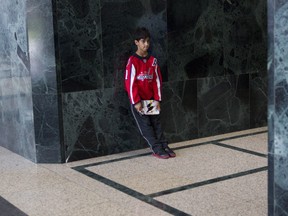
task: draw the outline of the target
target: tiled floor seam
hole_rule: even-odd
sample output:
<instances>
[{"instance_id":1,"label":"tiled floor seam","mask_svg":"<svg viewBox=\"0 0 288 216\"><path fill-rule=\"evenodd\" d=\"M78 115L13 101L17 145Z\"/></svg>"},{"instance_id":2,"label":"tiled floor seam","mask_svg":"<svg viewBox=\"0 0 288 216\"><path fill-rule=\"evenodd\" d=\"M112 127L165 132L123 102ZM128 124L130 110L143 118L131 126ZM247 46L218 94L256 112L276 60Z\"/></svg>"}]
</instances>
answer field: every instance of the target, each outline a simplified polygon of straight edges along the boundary
<instances>
[{"instance_id":1,"label":"tiled floor seam","mask_svg":"<svg viewBox=\"0 0 288 216\"><path fill-rule=\"evenodd\" d=\"M187 185L147 195L145 195L111 180L88 170L86 168L90 167L95 166L117 162L119 161L128 160L149 155L150 153L141 154L125 157L95 163L72 167L71 168L85 175L90 177L111 187L115 189L125 193L135 198L147 203L164 211L178 215L190 215L186 213L158 201L152 198L190 189L197 187L222 181L247 175L259 172L268 170L267 166L241 172L208 180ZM196 147L209 144L217 145L218 146L233 149L231 150L239 151L250 154L262 157L267 157L266 155L253 151L221 143L221 141L226 141L260 134L267 133L267 130L262 131L245 134L232 136L226 138L216 139L184 146L173 148L175 150Z\"/></svg>"},{"instance_id":2,"label":"tiled floor seam","mask_svg":"<svg viewBox=\"0 0 288 216\"><path fill-rule=\"evenodd\" d=\"M21 210L5 199L1 196L0 197L0 203L1 215L9 215L13 216L11 215L24 216L29 216Z\"/></svg>"},{"instance_id":3,"label":"tiled floor seam","mask_svg":"<svg viewBox=\"0 0 288 216\"><path fill-rule=\"evenodd\" d=\"M245 153L252 154L250 155L255 155L261 157L267 158L269 156L258 152L253 151L242 148L237 147L232 145L226 144L219 142L212 142L210 143L221 147L227 148L238 151Z\"/></svg>"},{"instance_id":4,"label":"tiled floor seam","mask_svg":"<svg viewBox=\"0 0 288 216\"><path fill-rule=\"evenodd\" d=\"M182 216L186 216L191 215L184 212L152 198L148 196L138 192L132 189L120 184L102 176L88 170L80 168L76 169L74 169L81 173L94 179L105 184L114 188L115 189L133 197L144 202L171 214L176 215Z\"/></svg>"},{"instance_id":5,"label":"tiled floor seam","mask_svg":"<svg viewBox=\"0 0 288 216\"><path fill-rule=\"evenodd\" d=\"M232 179L235 178L245 176L256 173L269 170L268 169L268 166L264 166L266 167L262 167L254 169L241 172L216 178L194 183L176 188L171 189L147 195L147 196L152 197L157 197L174 193L199 187L207 185L210 185L219 182Z\"/></svg>"},{"instance_id":6,"label":"tiled floor seam","mask_svg":"<svg viewBox=\"0 0 288 216\"><path fill-rule=\"evenodd\" d=\"M269 132L267 131L259 131L261 132L256 132L248 134L240 135L233 136L228 138L214 139L212 139L208 141L197 143L189 145L173 148L173 150L183 149L201 145L210 144L213 142L219 142L231 140L241 138L257 135Z\"/></svg>"},{"instance_id":7,"label":"tiled floor seam","mask_svg":"<svg viewBox=\"0 0 288 216\"><path fill-rule=\"evenodd\" d=\"M220 143L221 141L225 141L240 138L250 136L259 135L257 134L267 133L266 129L265 131L256 132L248 134L240 135L233 136L228 138L217 139L203 142L193 144L179 147L172 148L173 150L177 150L182 149L196 147L203 145L205 145L215 143ZM106 161L103 161L95 163L83 165L72 167L75 168L86 168L88 167L101 165L111 163L120 161L125 160L133 159L134 158L146 156L152 154L150 153L143 153L141 154L136 155L120 158L114 159ZM227 145L226 143L225 145Z\"/></svg>"}]
</instances>

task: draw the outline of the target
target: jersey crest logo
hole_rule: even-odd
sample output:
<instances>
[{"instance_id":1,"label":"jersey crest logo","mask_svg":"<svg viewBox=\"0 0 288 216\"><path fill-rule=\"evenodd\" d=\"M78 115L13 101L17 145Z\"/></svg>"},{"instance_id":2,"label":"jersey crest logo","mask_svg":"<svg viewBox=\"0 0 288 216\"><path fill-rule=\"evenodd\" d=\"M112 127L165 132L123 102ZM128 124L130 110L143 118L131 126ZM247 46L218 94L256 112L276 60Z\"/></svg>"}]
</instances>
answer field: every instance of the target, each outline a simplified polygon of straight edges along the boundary
<instances>
[{"instance_id":1,"label":"jersey crest logo","mask_svg":"<svg viewBox=\"0 0 288 216\"><path fill-rule=\"evenodd\" d=\"M138 75L137 78L139 80L144 81L145 79L152 80L153 78L153 74L150 75L146 73L142 73Z\"/></svg>"},{"instance_id":2,"label":"jersey crest logo","mask_svg":"<svg viewBox=\"0 0 288 216\"><path fill-rule=\"evenodd\" d=\"M152 66L157 66L157 59L155 57L152 64Z\"/></svg>"}]
</instances>

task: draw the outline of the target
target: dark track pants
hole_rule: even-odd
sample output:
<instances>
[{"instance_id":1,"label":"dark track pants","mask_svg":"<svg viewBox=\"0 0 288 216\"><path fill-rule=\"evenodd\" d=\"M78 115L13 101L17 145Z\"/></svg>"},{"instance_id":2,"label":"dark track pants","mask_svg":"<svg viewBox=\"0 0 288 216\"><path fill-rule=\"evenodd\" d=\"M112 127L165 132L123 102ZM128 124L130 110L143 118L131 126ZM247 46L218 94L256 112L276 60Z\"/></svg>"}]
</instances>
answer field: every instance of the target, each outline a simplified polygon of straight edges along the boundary
<instances>
[{"instance_id":1,"label":"dark track pants","mask_svg":"<svg viewBox=\"0 0 288 216\"><path fill-rule=\"evenodd\" d=\"M134 117L139 130L144 139L145 139L153 152L163 146L167 146L168 144L164 136L161 126L160 119L160 115L142 115L135 109L134 105L131 105L131 110Z\"/></svg>"}]
</instances>

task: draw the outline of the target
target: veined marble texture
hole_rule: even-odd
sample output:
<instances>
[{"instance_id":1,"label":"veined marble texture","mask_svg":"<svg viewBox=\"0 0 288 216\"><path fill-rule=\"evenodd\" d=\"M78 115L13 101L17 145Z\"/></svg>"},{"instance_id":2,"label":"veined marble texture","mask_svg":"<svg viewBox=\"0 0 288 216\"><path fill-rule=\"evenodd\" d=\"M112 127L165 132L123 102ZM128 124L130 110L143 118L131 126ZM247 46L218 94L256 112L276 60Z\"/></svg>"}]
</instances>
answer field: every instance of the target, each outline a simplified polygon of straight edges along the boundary
<instances>
[{"instance_id":1,"label":"veined marble texture","mask_svg":"<svg viewBox=\"0 0 288 216\"><path fill-rule=\"evenodd\" d=\"M268 62L270 78L269 97L269 146L270 153L269 156L271 167L269 189L270 195L275 199L270 201L270 210L271 215L288 215L288 210L287 206L288 198L288 147L287 143L288 139L288 119L287 115L288 101L288 62L287 58L288 54L288 45L287 41L288 33L288 1L269 0L268 4L270 8L268 12L269 34L269 54Z\"/></svg>"},{"instance_id":2,"label":"veined marble texture","mask_svg":"<svg viewBox=\"0 0 288 216\"><path fill-rule=\"evenodd\" d=\"M240 130L250 127L249 91L249 74L244 75L208 78L198 79L198 115L199 121L198 125L200 137L208 136Z\"/></svg>"},{"instance_id":3,"label":"veined marble texture","mask_svg":"<svg viewBox=\"0 0 288 216\"><path fill-rule=\"evenodd\" d=\"M210 1L198 1L194 0L190 1L185 0L175 1L168 1L167 11L168 39L168 74L169 80L184 80L212 76L219 76L224 75L223 60L223 5L221 1L214 0Z\"/></svg>"},{"instance_id":4,"label":"veined marble texture","mask_svg":"<svg viewBox=\"0 0 288 216\"><path fill-rule=\"evenodd\" d=\"M57 28L58 42L57 46L59 53L59 60L61 68L62 92L71 92L95 89L102 89L104 85L103 68L102 29L100 19L101 19L100 14L101 7L100 6L100 0L84 0L80 1L70 0L56 0L57 24Z\"/></svg>"},{"instance_id":5,"label":"veined marble texture","mask_svg":"<svg viewBox=\"0 0 288 216\"><path fill-rule=\"evenodd\" d=\"M288 47L287 40L288 34L287 30L288 18L288 2L276 11L275 18L275 45L274 67L275 73L274 72L275 95L275 113L274 118L275 122L274 126L275 134L274 147L274 151L275 157L279 157L275 165L279 168L278 173L275 173L278 178L275 180L283 189L288 190L288 149L287 144L288 138L288 118L287 114L288 102L288 63L287 59L285 59L288 55Z\"/></svg>"},{"instance_id":6,"label":"veined marble texture","mask_svg":"<svg viewBox=\"0 0 288 216\"><path fill-rule=\"evenodd\" d=\"M250 74L250 127L253 128L267 126L267 111L268 91L268 79L267 75L263 76L263 75L256 73L252 73L254 74Z\"/></svg>"},{"instance_id":7,"label":"veined marble texture","mask_svg":"<svg viewBox=\"0 0 288 216\"><path fill-rule=\"evenodd\" d=\"M122 152L142 148L148 148L148 145L141 136L131 113L128 97L124 89L120 89L110 88L103 91L96 90L71 93L65 93L63 99L64 132L66 151L66 160L70 161ZM170 143L194 138L198 137L197 122L197 81L185 81L164 83L163 90L163 102L161 102L161 120L165 135L167 139Z\"/></svg>"},{"instance_id":8,"label":"veined marble texture","mask_svg":"<svg viewBox=\"0 0 288 216\"><path fill-rule=\"evenodd\" d=\"M31 70L33 89L33 94L37 95L58 94L58 89L56 68L55 53L55 46L54 41L52 4L49 0L42 1L40 2L36 0L27 0L27 22L29 45L29 51L31 66Z\"/></svg>"},{"instance_id":9,"label":"veined marble texture","mask_svg":"<svg viewBox=\"0 0 288 216\"><path fill-rule=\"evenodd\" d=\"M223 40L224 58L224 66L226 74L261 73L266 76L267 44L267 2L263 0L258 1L254 0L243 0L241 1L230 1L231 5L228 1L225 1L224 6Z\"/></svg>"},{"instance_id":10,"label":"veined marble texture","mask_svg":"<svg viewBox=\"0 0 288 216\"><path fill-rule=\"evenodd\" d=\"M63 109L64 131L64 139L66 151L66 161L72 161L86 158L99 156L122 152L139 148L148 147L141 141L139 132L131 113L128 98L124 90L118 92L114 89L110 88L111 89L99 90L65 93L63 97Z\"/></svg>"},{"instance_id":11,"label":"veined marble texture","mask_svg":"<svg viewBox=\"0 0 288 216\"><path fill-rule=\"evenodd\" d=\"M32 99L30 69L28 53L28 44L25 14L26 1L2 1L0 7L0 32L1 37L0 44L0 120L0 135L1 133L0 145L35 162L36 160L35 153L34 130L33 120Z\"/></svg>"},{"instance_id":12,"label":"veined marble texture","mask_svg":"<svg viewBox=\"0 0 288 216\"><path fill-rule=\"evenodd\" d=\"M168 1L168 62L169 80L178 80L219 76L247 73L265 73L266 69L267 36L266 27L266 1L251 1L247 0L239 1L221 1L217 0L207 1L190 1L180 0L181 4L177 1Z\"/></svg>"},{"instance_id":13,"label":"veined marble texture","mask_svg":"<svg viewBox=\"0 0 288 216\"><path fill-rule=\"evenodd\" d=\"M119 81L119 77L122 77L124 73L128 58L136 51L136 47L134 43L133 35L132 35L137 27L142 26L148 28L151 34L151 42L150 51L158 60L162 72L163 80L167 81L167 54L166 56L167 48L167 37L166 0L155 0L151 1L145 0L124 0L120 1L102 0L101 3L101 21L102 27L103 49L104 85L105 88L118 87L122 84Z\"/></svg>"},{"instance_id":14,"label":"veined marble texture","mask_svg":"<svg viewBox=\"0 0 288 216\"><path fill-rule=\"evenodd\" d=\"M48 0L43 1L33 0L27 0L27 21L28 35L29 49L31 68L31 74L33 98L34 128L35 128L35 138L37 154L37 162L61 162L63 155L61 133L61 110L61 104L58 103L61 94L60 89L59 79L60 75L57 71L56 64L56 58L54 37L53 14L52 1Z\"/></svg>"},{"instance_id":15,"label":"veined marble texture","mask_svg":"<svg viewBox=\"0 0 288 216\"><path fill-rule=\"evenodd\" d=\"M198 137L198 126L197 103L197 80L189 80L185 81L181 81L167 82L163 84L163 99L161 103L161 117L162 127L164 131L165 136L169 143L192 139Z\"/></svg>"},{"instance_id":16,"label":"veined marble texture","mask_svg":"<svg viewBox=\"0 0 288 216\"><path fill-rule=\"evenodd\" d=\"M10 27L10 33L0 32L4 39L0 43L4 50L1 54L2 71L0 79L4 78L1 88L1 96L7 91L2 87L10 83L22 85L14 88L22 92L32 91L33 101L28 92L26 102L21 92L21 103L25 103L24 108L34 121L37 162L63 162L64 157L69 160L75 160L148 147L141 137L130 113L128 100L123 88L124 72L128 57L136 50L131 35L137 26L146 26L151 32L152 38L150 52L158 59L163 77L163 112L162 121L166 137L171 142L179 141L265 125L266 79L266 71L263 60L266 47L265 20L265 3L261 1L183 0L176 1L168 0L86 0L82 1L70 0L41 1L27 0L25 11L23 2L10 2L5 0L1 7L12 7L9 13L1 13L1 28ZM5 103L6 111L16 103L14 99L5 102L1 99L1 103ZM23 111L17 111L13 114L4 114L10 116L21 116ZM33 102L33 115L29 109L29 100ZM20 24L6 25L9 19ZM21 79L25 74L29 79ZM11 54L13 61L9 62ZM31 76L32 84L28 82Z\"/></svg>"},{"instance_id":17,"label":"veined marble texture","mask_svg":"<svg viewBox=\"0 0 288 216\"><path fill-rule=\"evenodd\" d=\"M127 110L127 98L123 90L123 77L126 63L128 58L135 50L131 35L137 26L146 26L151 32L152 38L151 53L158 58L163 77L162 122L166 137L169 142L174 142L266 125L266 115L265 103L267 99L265 92L267 88L265 71L262 66L266 64L261 55L265 48L265 35L263 23L265 6L263 2L233 1L193 1L183 0L179 2L171 1L124 0L120 1L100 0L101 29L103 60L103 71L97 70L104 75L101 80L104 84L103 89L65 93L63 109L64 116L63 120L66 151L66 159L74 160L131 150L146 146L139 134L134 122ZM252 68L251 59L244 67L249 70L239 72L240 64L235 64L234 72L224 69L230 62L235 63L234 59L243 59L247 53L259 49L259 58L254 56L256 63L260 65L257 71ZM252 35L253 42L258 36L263 39L254 44L244 55L241 50L235 56L229 49L238 44L232 38L238 38L242 44ZM251 34L242 34L242 28L236 29L233 23L237 23L239 13L243 17L248 16L244 23L248 22L250 26L257 25ZM80 13L75 17L73 23L89 16L89 1L85 1ZM111 127L107 126L110 121L120 118L126 123L119 121ZM122 114L115 112L111 115L106 115L111 108L121 110ZM114 99L113 92L119 92L119 100L125 100L125 104ZM225 53L229 51L230 57L225 60ZM70 0L70 6L65 8L67 14L72 3ZM133 137L129 136L133 130ZM264 46L259 48L259 43Z\"/></svg>"}]
</instances>

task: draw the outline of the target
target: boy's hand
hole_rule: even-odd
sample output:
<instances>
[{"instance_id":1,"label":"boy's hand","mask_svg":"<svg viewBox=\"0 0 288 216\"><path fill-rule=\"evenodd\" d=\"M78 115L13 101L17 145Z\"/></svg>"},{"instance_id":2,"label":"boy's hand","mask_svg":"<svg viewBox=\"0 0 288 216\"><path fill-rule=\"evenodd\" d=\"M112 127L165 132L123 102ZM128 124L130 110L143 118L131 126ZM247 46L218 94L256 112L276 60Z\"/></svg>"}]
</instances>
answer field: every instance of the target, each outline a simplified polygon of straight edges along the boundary
<instances>
[{"instance_id":1,"label":"boy's hand","mask_svg":"<svg viewBox=\"0 0 288 216\"><path fill-rule=\"evenodd\" d=\"M143 108L141 102L139 102L134 105L135 109L139 112L141 112Z\"/></svg>"},{"instance_id":2,"label":"boy's hand","mask_svg":"<svg viewBox=\"0 0 288 216\"><path fill-rule=\"evenodd\" d=\"M159 101L155 101L156 109L160 111L161 110L160 103Z\"/></svg>"}]
</instances>

